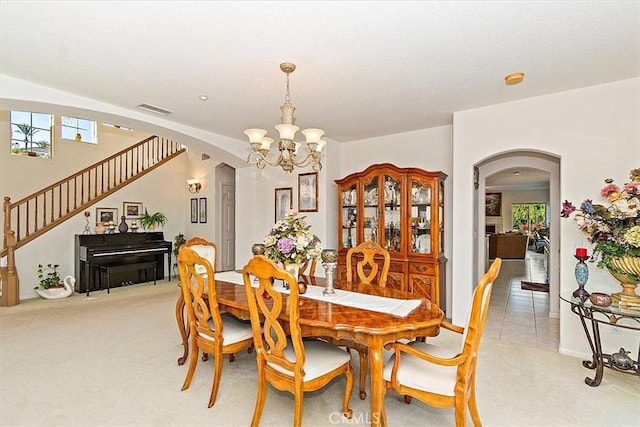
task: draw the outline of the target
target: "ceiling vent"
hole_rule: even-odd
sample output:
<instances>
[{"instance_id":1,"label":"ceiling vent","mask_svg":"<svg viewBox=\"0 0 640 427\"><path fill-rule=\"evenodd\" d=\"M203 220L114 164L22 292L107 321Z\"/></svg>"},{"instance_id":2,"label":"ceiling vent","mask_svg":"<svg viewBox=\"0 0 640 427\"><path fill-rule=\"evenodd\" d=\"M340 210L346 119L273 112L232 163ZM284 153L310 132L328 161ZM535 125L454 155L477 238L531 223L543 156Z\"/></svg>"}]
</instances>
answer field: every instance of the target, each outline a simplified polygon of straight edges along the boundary
<instances>
[{"instance_id":1,"label":"ceiling vent","mask_svg":"<svg viewBox=\"0 0 640 427\"><path fill-rule=\"evenodd\" d=\"M166 116L167 115L172 114L172 112L168 110L158 107L143 103L142 103L138 105L137 104L137 108L158 114Z\"/></svg>"}]
</instances>

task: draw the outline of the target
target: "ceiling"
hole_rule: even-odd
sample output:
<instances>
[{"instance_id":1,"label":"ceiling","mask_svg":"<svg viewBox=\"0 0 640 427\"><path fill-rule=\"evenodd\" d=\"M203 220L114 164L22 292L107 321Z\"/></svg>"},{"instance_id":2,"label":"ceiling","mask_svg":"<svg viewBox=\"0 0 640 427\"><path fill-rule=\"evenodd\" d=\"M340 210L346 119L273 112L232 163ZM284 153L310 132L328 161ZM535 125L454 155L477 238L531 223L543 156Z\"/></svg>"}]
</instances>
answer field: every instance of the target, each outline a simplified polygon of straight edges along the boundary
<instances>
[{"instance_id":1,"label":"ceiling","mask_svg":"<svg viewBox=\"0 0 640 427\"><path fill-rule=\"evenodd\" d=\"M140 112L136 107L140 102L172 111L165 120L245 141L244 129L254 127L266 128L273 137L285 91L285 76L279 69L280 62L294 62L298 68L291 76L291 94L299 127L321 127L330 141L345 142L451 124L453 112L640 76L640 1L490 1L424 2L380 1L322 2L130 1L0 1L0 73ZM505 86L504 76L517 70L527 74L522 85Z\"/></svg>"},{"instance_id":2,"label":"ceiling","mask_svg":"<svg viewBox=\"0 0 640 427\"><path fill-rule=\"evenodd\" d=\"M550 174L542 170L526 167L520 167L516 168L508 168L495 173L485 178L485 191L530 190L548 190L550 186Z\"/></svg>"}]
</instances>

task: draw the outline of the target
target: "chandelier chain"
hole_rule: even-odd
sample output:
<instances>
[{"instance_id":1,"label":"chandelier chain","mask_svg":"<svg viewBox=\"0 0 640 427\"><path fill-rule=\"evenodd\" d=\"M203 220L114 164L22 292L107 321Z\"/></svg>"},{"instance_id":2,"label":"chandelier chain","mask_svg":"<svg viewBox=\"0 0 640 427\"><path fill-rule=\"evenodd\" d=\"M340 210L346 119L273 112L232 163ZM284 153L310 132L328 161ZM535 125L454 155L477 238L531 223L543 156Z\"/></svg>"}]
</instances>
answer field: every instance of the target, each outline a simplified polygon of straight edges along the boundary
<instances>
[{"instance_id":1,"label":"chandelier chain","mask_svg":"<svg viewBox=\"0 0 640 427\"><path fill-rule=\"evenodd\" d=\"M286 88L285 103L290 103L291 99L290 92L289 77L290 73L286 73Z\"/></svg>"}]
</instances>

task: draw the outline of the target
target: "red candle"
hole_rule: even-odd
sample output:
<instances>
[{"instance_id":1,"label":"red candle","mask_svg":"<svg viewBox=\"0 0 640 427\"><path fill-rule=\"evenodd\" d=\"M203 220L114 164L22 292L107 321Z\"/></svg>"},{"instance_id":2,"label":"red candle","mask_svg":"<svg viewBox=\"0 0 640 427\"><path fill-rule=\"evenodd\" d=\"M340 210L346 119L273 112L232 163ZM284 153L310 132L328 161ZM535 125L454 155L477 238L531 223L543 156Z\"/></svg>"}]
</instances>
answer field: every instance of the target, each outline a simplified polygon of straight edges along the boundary
<instances>
[{"instance_id":1,"label":"red candle","mask_svg":"<svg viewBox=\"0 0 640 427\"><path fill-rule=\"evenodd\" d=\"M587 249L585 248L576 248L576 257L587 257Z\"/></svg>"}]
</instances>

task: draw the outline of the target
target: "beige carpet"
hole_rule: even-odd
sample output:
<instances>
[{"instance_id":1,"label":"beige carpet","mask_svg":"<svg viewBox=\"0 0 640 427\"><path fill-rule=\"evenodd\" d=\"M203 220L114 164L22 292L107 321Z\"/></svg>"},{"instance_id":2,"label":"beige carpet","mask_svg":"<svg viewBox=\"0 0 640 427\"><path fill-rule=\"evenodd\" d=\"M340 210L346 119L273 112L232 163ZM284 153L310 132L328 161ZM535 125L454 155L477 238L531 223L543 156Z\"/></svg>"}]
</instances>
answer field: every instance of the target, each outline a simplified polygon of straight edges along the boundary
<instances>
[{"instance_id":1,"label":"beige carpet","mask_svg":"<svg viewBox=\"0 0 640 427\"><path fill-rule=\"evenodd\" d=\"M180 392L187 366L177 366L176 359L182 352L174 317L174 305L178 290L175 281L113 289L110 294L95 292L89 298L76 294L65 300L28 300L15 307L1 307L0 312L0 426L249 426L255 401L255 362L252 354L242 353L230 364L226 359L218 400L212 409L207 408L212 376L212 362L199 363L190 390ZM581 360L546 351L502 344L487 337L481 344L477 385L480 415L485 426L637 426L640 397L640 378L606 370L601 387L592 388L583 383L584 377L593 373L582 367ZM404 404L398 395L388 394L385 401L390 426L451 426L455 424L452 410L431 408L415 401L410 405ZM307 394L305 401L303 426L339 426L340 395L344 384L342 378L320 392ZM270 387L261 426L290 426L293 418L293 398ZM354 417L347 425L368 425L369 399L360 402L355 392L351 401ZM352 364L358 369L357 355Z\"/></svg>"}]
</instances>

